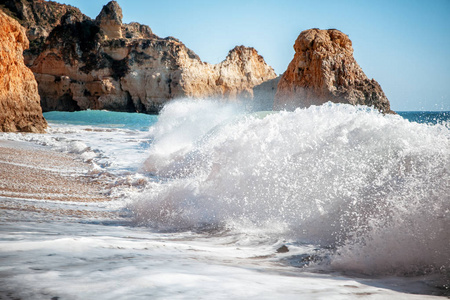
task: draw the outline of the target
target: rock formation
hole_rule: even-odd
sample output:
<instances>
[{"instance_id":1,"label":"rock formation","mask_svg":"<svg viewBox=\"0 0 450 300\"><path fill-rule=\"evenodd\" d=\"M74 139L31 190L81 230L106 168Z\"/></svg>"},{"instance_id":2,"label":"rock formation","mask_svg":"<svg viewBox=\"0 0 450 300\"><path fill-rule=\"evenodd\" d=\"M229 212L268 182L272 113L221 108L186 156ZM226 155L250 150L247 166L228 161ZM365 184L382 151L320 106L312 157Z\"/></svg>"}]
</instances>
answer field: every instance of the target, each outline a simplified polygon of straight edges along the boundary
<instances>
[{"instance_id":1,"label":"rock formation","mask_svg":"<svg viewBox=\"0 0 450 300\"><path fill-rule=\"evenodd\" d=\"M307 107L311 105L320 105L329 101L341 103L348 103L354 105L363 105L372 106L385 113L393 113L390 109L390 104L379 84L373 79L369 80L353 57L352 43L347 35L335 29L325 30L311 29L301 32L294 45L295 54L286 71L282 76L278 85L274 103L274 109L279 110L284 109L291 110L297 107Z\"/></svg>"},{"instance_id":2,"label":"rock formation","mask_svg":"<svg viewBox=\"0 0 450 300\"><path fill-rule=\"evenodd\" d=\"M0 9L0 131L9 131L14 132L18 131L29 132L43 132L47 125L45 120L42 115L42 111L39 102L39 96L36 81L31 71L25 66L23 58L23 50L29 47L29 43L24 28L16 21L4 13Z\"/></svg>"},{"instance_id":3,"label":"rock formation","mask_svg":"<svg viewBox=\"0 0 450 300\"><path fill-rule=\"evenodd\" d=\"M241 46L232 49L224 61L215 65L202 62L198 56L181 42L173 37L161 38L153 34L150 27L136 23L122 24L122 10L115 1L110 1L102 10L96 19L92 20L76 11L65 7L66 12L48 35L36 58L30 61L30 66L38 82L42 108L46 111L53 110L103 109L123 111L135 111L151 113L158 112L165 102L175 98L192 97L234 98L238 95L252 98L253 87L276 77L275 72L254 49ZM56 3L36 0L27 0L35 6L39 3L57 5ZM56 10L63 11L63 7Z\"/></svg>"},{"instance_id":4,"label":"rock formation","mask_svg":"<svg viewBox=\"0 0 450 300\"><path fill-rule=\"evenodd\" d=\"M123 19L122 11L120 7L117 2L112 1L103 7L100 13L97 17L95 21L98 26L99 26L102 33L105 39L115 39L122 38L122 17Z\"/></svg>"},{"instance_id":5,"label":"rock formation","mask_svg":"<svg viewBox=\"0 0 450 300\"><path fill-rule=\"evenodd\" d=\"M36 0L0 0L0 6L4 11L6 13L19 21L22 26L26 28L27 36L30 42L30 47L24 51L25 64L28 66L32 65L33 61L42 50L45 40L53 29L60 24L62 16L69 12L80 19L87 18L86 16L81 13L79 9L71 6L57 3L52 1Z\"/></svg>"}]
</instances>

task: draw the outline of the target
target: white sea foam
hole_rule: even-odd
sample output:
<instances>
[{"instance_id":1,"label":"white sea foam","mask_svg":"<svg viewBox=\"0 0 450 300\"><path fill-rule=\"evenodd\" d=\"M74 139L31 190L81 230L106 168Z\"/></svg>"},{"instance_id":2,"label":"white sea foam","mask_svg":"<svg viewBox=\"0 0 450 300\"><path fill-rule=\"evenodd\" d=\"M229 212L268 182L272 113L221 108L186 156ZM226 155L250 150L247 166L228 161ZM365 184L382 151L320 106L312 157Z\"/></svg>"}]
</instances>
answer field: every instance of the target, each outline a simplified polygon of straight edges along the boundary
<instances>
[{"instance_id":1,"label":"white sea foam","mask_svg":"<svg viewBox=\"0 0 450 300\"><path fill-rule=\"evenodd\" d=\"M397 115L383 115L369 108L332 104L289 112L242 115L241 111L212 103L179 101L167 105L152 133L154 140L146 165L147 169L163 178L162 182L153 184L130 205L136 223L163 230L183 230L209 226L225 228L259 241L261 234L251 235L250 228L271 239L285 240L293 244L312 244L324 249L333 249L325 254L330 257L329 266L343 270L350 270L372 274L416 274L430 271L448 273L450 269L450 185L450 135L447 126L411 123Z\"/></svg>"},{"instance_id":2,"label":"white sea foam","mask_svg":"<svg viewBox=\"0 0 450 300\"><path fill-rule=\"evenodd\" d=\"M269 262L251 257L255 255L265 255L269 252L261 247L259 249L220 244L213 238L190 241L186 234L165 236L130 227L69 223L64 222L45 222L1 223L0 254L0 297L7 299L137 299L343 299L361 299L362 295L373 299L436 299L432 296L405 294L389 289L390 285L379 281L375 284L367 281L323 274L300 273L292 269L280 271ZM414 288L414 282L394 282L397 290L401 284ZM426 290L426 286L420 285L418 291ZM200 236L190 235L191 239Z\"/></svg>"},{"instance_id":3,"label":"white sea foam","mask_svg":"<svg viewBox=\"0 0 450 300\"><path fill-rule=\"evenodd\" d=\"M0 134L1 138L35 143L82 157L87 154L96 156L83 158L92 164L91 177L102 177L109 182L116 200L98 203L78 203L7 198L0 199L5 208L0 215L0 298L43 299L55 298L74 299L148 299L196 299L204 297L219 299L359 299L364 296L376 299L434 299L431 293L446 294L433 287L437 284L445 288L449 263L449 128L444 124L431 126L409 122L397 116L383 116L372 110L341 105L331 105L282 113L264 112L248 114L238 106L208 102L180 101L167 106L155 127L144 133L139 121L131 127L106 126L106 121L76 125L59 125L51 122L48 134ZM429 272L432 276L378 278L380 274L423 274ZM373 276L345 276L336 271L367 273ZM128 212L132 213L135 223L150 226L142 228L130 226ZM92 112L97 121L110 112ZM127 115L128 120L146 120L140 115ZM122 209L127 201L130 210Z\"/></svg>"},{"instance_id":4,"label":"white sea foam","mask_svg":"<svg viewBox=\"0 0 450 300\"><path fill-rule=\"evenodd\" d=\"M148 132L116 128L116 129L96 127L96 126L50 124L46 134L29 134L1 133L0 138L16 141L24 141L50 147L58 151L76 154L83 160L87 162L91 162L94 171L105 171L112 172L116 174L135 172L139 169L146 158L147 154L145 150L150 142Z\"/></svg>"},{"instance_id":5,"label":"white sea foam","mask_svg":"<svg viewBox=\"0 0 450 300\"><path fill-rule=\"evenodd\" d=\"M169 105L161 111L163 117L159 119L156 125L150 128L150 134L153 138L150 154L144 165L144 171L151 172L162 173L165 165L169 162L174 161L181 158L194 147L194 143L202 138L214 127L237 115L243 114L244 110L237 105L223 104L200 100L196 101L188 100L179 101L174 105Z\"/></svg>"}]
</instances>

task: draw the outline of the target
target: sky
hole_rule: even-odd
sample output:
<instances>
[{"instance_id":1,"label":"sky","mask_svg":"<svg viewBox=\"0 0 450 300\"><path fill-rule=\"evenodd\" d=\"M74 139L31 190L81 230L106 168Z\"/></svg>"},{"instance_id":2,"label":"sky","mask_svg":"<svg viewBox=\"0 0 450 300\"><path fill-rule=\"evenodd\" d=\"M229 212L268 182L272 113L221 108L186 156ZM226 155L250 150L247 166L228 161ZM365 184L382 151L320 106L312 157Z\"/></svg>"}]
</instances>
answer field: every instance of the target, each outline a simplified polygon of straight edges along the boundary
<instances>
[{"instance_id":1,"label":"sky","mask_svg":"<svg viewBox=\"0 0 450 300\"><path fill-rule=\"evenodd\" d=\"M294 55L293 44L301 31L312 28L328 29L333 28L338 29L348 35L352 41L355 59L369 78L373 78L379 82L395 111L450 111L450 0L380 0L374 1L352 0L328 1L278 0L236 0L218 1L196 0L184 1L180 0L160 1L117 0L123 11L123 23L136 22L150 26L154 34L161 37L172 36L180 40L204 61L215 64L225 59L228 52L237 45L254 47L277 74L283 74ZM85 14L92 18L96 17L108 0L58 0L57 2L68 4L77 7Z\"/></svg>"}]
</instances>

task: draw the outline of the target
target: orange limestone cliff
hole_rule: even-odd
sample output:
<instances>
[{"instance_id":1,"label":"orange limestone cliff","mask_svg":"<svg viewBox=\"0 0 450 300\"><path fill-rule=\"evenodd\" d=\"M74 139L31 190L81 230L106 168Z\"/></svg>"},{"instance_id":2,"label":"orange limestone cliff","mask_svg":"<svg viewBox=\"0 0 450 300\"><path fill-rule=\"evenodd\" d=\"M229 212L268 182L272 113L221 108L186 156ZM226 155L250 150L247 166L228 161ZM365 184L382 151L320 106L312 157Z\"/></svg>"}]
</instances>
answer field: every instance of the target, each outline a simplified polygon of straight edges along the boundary
<instances>
[{"instance_id":1,"label":"orange limestone cliff","mask_svg":"<svg viewBox=\"0 0 450 300\"><path fill-rule=\"evenodd\" d=\"M0 9L0 131L6 132L43 132L47 125L42 113L38 91L37 83L32 72L24 65L23 50L28 48L29 44L24 28L16 21L8 16Z\"/></svg>"},{"instance_id":2,"label":"orange limestone cliff","mask_svg":"<svg viewBox=\"0 0 450 300\"><path fill-rule=\"evenodd\" d=\"M149 113L156 113L170 100L180 98L217 98L226 101L237 101L241 98L253 99L253 87L276 77L275 72L253 48L238 46L231 50L225 60L217 64L210 64L202 61L196 54L177 39L172 37L162 38L154 34L150 27L137 23L124 24L122 10L116 1L111 1L104 6L95 21L84 15L77 9L50 1L28 0L19 8L11 4L7 6L11 15L16 16L30 32L46 32L33 41L41 42L27 61L38 83L43 111L66 110L104 109L118 111L133 111ZM27 15L36 15L35 22L29 22L23 17ZM10 0L6 3L15 2Z\"/></svg>"},{"instance_id":3,"label":"orange limestone cliff","mask_svg":"<svg viewBox=\"0 0 450 300\"><path fill-rule=\"evenodd\" d=\"M368 78L357 63L353 56L352 43L348 36L338 30L332 29L328 30L311 29L301 32L294 45L295 55L279 82L274 102L274 110L280 110L285 109L290 110L300 107L308 107L312 105L320 105L328 101L358 105L372 106L384 113L393 113L390 109L390 104L379 84L373 79Z\"/></svg>"}]
</instances>

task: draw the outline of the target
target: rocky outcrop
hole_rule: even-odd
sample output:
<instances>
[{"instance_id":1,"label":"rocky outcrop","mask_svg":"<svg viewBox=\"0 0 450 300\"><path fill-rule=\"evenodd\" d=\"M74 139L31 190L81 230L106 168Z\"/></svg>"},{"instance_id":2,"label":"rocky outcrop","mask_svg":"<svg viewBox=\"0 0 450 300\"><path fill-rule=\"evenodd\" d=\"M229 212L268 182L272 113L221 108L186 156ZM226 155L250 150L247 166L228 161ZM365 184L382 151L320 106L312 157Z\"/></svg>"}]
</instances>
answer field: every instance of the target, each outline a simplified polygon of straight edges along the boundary
<instances>
[{"instance_id":1,"label":"rocky outcrop","mask_svg":"<svg viewBox=\"0 0 450 300\"><path fill-rule=\"evenodd\" d=\"M199 98L206 97L236 99L236 98L247 99L253 98L253 87L276 77L276 75L272 68L266 64L263 58L254 48L241 46L237 46L230 50L225 60L218 64L214 65L202 62L198 59L191 60L185 59L182 63L183 70L181 84L186 96Z\"/></svg>"},{"instance_id":2,"label":"rocky outcrop","mask_svg":"<svg viewBox=\"0 0 450 300\"><path fill-rule=\"evenodd\" d=\"M43 111L58 110L102 109L125 111L135 111L151 113L158 112L166 102L172 99L185 97L220 98L233 99L238 95L251 98L253 93L253 87L277 76L271 67L267 65L255 49L239 46L231 50L224 61L215 65L202 62L198 56L181 42L173 37L161 38L155 35L148 26L136 23L122 24L122 8L114 1L110 1L102 10L96 19L92 20L76 11L68 10L46 38L40 53L30 66L38 81Z\"/></svg>"},{"instance_id":3,"label":"rocky outcrop","mask_svg":"<svg viewBox=\"0 0 450 300\"><path fill-rule=\"evenodd\" d=\"M37 84L32 72L25 66L23 58L23 50L29 47L29 43L24 28L16 21L8 16L0 10L0 131L17 132L17 131L30 132L43 132L47 125L45 120L42 115L42 111L39 102L39 98Z\"/></svg>"},{"instance_id":4,"label":"rocky outcrop","mask_svg":"<svg viewBox=\"0 0 450 300\"><path fill-rule=\"evenodd\" d=\"M285 109L290 110L300 107L307 107L311 105L320 105L329 101L340 103L346 103L354 105L363 105L372 106L385 113L392 113L389 102L379 84L373 79L369 79L364 73L353 57L352 43L348 36L337 30L333 29L327 30L312 29L301 32L294 45L295 54L286 71L282 76L278 85L273 108L277 110Z\"/></svg>"},{"instance_id":5,"label":"rocky outcrop","mask_svg":"<svg viewBox=\"0 0 450 300\"><path fill-rule=\"evenodd\" d=\"M149 26L140 24L136 22L132 22L128 24L122 24L122 31L123 37L127 38L128 39L148 39L154 37L153 33Z\"/></svg>"},{"instance_id":6,"label":"rocky outcrop","mask_svg":"<svg viewBox=\"0 0 450 300\"><path fill-rule=\"evenodd\" d=\"M103 35L105 39L113 39L122 38L122 17L123 19L122 11L120 7L116 1L112 1L103 7L100 13L97 17L95 21Z\"/></svg>"},{"instance_id":7,"label":"rocky outcrop","mask_svg":"<svg viewBox=\"0 0 450 300\"><path fill-rule=\"evenodd\" d=\"M36 0L0 0L0 6L4 11L6 13L16 19L25 28L30 44L29 48L24 51L25 64L28 66L32 65L34 60L42 50L45 40L54 28L60 24L62 16L69 12L73 15L76 15L78 19L87 19L88 17L82 14L79 9L71 6L57 3L52 1Z\"/></svg>"}]
</instances>

